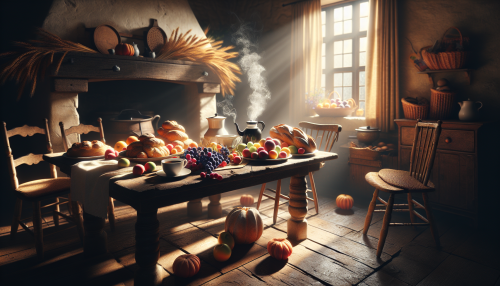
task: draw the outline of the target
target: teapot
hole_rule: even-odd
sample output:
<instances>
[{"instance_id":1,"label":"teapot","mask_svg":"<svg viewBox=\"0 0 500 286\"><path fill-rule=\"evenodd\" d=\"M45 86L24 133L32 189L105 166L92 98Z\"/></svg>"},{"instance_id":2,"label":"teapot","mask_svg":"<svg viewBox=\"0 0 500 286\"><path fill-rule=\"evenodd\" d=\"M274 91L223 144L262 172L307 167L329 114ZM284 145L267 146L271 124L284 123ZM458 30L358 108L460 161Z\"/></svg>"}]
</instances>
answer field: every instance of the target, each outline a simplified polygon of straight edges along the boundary
<instances>
[{"instance_id":1,"label":"teapot","mask_svg":"<svg viewBox=\"0 0 500 286\"><path fill-rule=\"evenodd\" d=\"M237 132L242 138L243 143L254 142L258 142L261 138L262 134L261 132L263 131L265 127L265 123L262 121L246 121L247 125L245 130L241 131L240 132L239 127L237 123L235 122ZM257 126L257 124L261 124L263 128L259 129Z\"/></svg>"},{"instance_id":2,"label":"teapot","mask_svg":"<svg viewBox=\"0 0 500 286\"><path fill-rule=\"evenodd\" d=\"M469 99L468 100L460 102L458 102L461 108L459 113L458 115L460 120L465 121L473 121L478 119L478 110L482 108L483 106L481 102L479 101L474 102ZM480 107L476 109L475 103L479 103L481 105Z\"/></svg>"}]
</instances>

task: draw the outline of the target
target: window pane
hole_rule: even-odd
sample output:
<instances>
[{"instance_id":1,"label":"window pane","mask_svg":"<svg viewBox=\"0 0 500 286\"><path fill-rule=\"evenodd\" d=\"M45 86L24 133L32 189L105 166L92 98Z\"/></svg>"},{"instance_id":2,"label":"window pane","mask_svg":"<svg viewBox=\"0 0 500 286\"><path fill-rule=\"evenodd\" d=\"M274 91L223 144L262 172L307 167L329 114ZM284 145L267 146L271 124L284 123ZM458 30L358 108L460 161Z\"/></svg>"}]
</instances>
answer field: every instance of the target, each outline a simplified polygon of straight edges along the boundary
<instances>
[{"instance_id":1,"label":"window pane","mask_svg":"<svg viewBox=\"0 0 500 286\"><path fill-rule=\"evenodd\" d=\"M364 17L365 18L360 18L360 31L367 31L368 25L368 18Z\"/></svg>"},{"instance_id":2,"label":"window pane","mask_svg":"<svg viewBox=\"0 0 500 286\"><path fill-rule=\"evenodd\" d=\"M364 17L368 16L369 10L369 3L367 2L365 2L360 4L360 17Z\"/></svg>"},{"instance_id":3,"label":"window pane","mask_svg":"<svg viewBox=\"0 0 500 286\"><path fill-rule=\"evenodd\" d=\"M348 21L344 21L344 34L352 33L352 20L346 20Z\"/></svg>"},{"instance_id":4,"label":"window pane","mask_svg":"<svg viewBox=\"0 0 500 286\"><path fill-rule=\"evenodd\" d=\"M342 73L335 73L334 76L334 85L335 87L340 86L342 86Z\"/></svg>"},{"instance_id":5,"label":"window pane","mask_svg":"<svg viewBox=\"0 0 500 286\"><path fill-rule=\"evenodd\" d=\"M342 48L343 41L337 41L335 42L334 43L334 54L342 54L343 51Z\"/></svg>"},{"instance_id":6,"label":"window pane","mask_svg":"<svg viewBox=\"0 0 500 286\"><path fill-rule=\"evenodd\" d=\"M365 102L360 102L359 104L359 108L362 109L363 109L364 112L365 108ZM364 113L363 111L363 113L363 115L360 116L364 116Z\"/></svg>"},{"instance_id":7,"label":"window pane","mask_svg":"<svg viewBox=\"0 0 500 286\"><path fill-rule=\"evenodd\" d=\"M351 19L352 19L352 5L348 5L350 6L345 6L344 9L344 20Z\"/></svg>"},{"instance_id":8,"label":"window pane","mask_svg":"<svg viewBox=\"0 0 500 286\"><path fill-rule=\"evenodd\" d=\"M343 33L343 22L338 22L334 24L334 35L342 35Z\"/></svg>"},{"instance_id":9,"label":"window pane","mask_svg":"<svg viewBox=\"0 0 500 286\"><path fill-rule=\"evenodd\" d=\"M361 86L365 86L365 71L360 71L359 74L359 85Z\"/></svg>"},{"instance_id":10,"label":"window pane","mask_svg":"<svg viewBox=\"0 0 500 286\"><path fill-rule=\"evenodd\" d=\"M342 21L343 19L343 8L341 7L342 8L338 8L334 9L334 22Z\"/></svg>"},{"instance_id":11,"label":"window pane","mask_svg":"<svg viewBox=\"0 0 500 286\"><path fill-rule=\"evenodd\" d=\"M350 40L344 40L343 43L344 44L343 47L343 53L352 53L352 39L348 39Z\"/></svg>"},{"instance_id":12,"label":"window pane","mask_svg":"<svg viewBox=\"0 0 500 286\"><path fill-rule=\"evenodd\" d=\"M350 72L346 73L343 73L343 86L352 86L352 73Z\"/></svg>"},{"instance_id":13,"label":"window pane","mask_svg":"<svg viewBox=\"0 0 500 286\"><path fill-rule=\"evenodd\" d=\"M365 66L366 64L366 52L362 52L360 53L359 64L361 66Z\"/></svg>"},{"instance_id":14,"label":"window pane","mask_svg":"<svg viewBox=\"0 0 500 286\"><path fill-rule=\"evenodd\" d=\"M321 79L321 87L324 89L326 85L325 84L325 80L326 82L325 78L325 74L322 74Z\"/></svg>"},{"instance_id":15,"label":"window pane","mask_svg":"<svg viewBox=\"0 0 500 286\"><path fill-rule=\"evenodd\" d=\"M346 100L350 98L352 98L352 87L344 87L343 90L343 95L342 99L345 100Z\"/></svg>"},{"instance_id":16,"label":"window pane","mask_svg":"<svg viewBox=\"0 0 500 286\"><path fill-rule=\"evenodd\" d=\"M334 58L334 68L342 68L343 66L343 56L341 55L335 55Z\"/></svg>"},{"instance_id":17,"label":"window pane","mask_svg":"<svg viewBox=\"0 0 500 286\"><path fill-rule=\"evenodd\" d=\"M325 37L326 35L326 25L322 25L322 37Z\"/></svg>"},{"instance_id":18,"label":"window pane","mask_svg":"<svg viewBox=\"0 0 500 286\"><path fill-rule=\"evenodd\" d=\"M352 67L352 54L344 54L343 57L343 67Z\"/></svg>"},{"instance_id":19,"label":"window pane","mask_svg":"<svg viewBox=\"0 0 500 286\"><path fill-rule=\"evenodd\" d=\"M364 87L359 87L359 99L361 100L365 100L365 87L363 86Z\"/></svg>"},{"instance_id":20,"label":"window pane","mask_svg":"<svg viewBox=\"0 0 500 286\"><path fill-rule=\"evenodd\" d=\"M366 37L362 37L361 39L360 37L360 52L364 52L366 51L367 43L367 39Z\"/></svg>"},{"instance_id":21,"label":"window pane","mask_svg":"<svg viewBox=\"0 0 500 286\"><path fill-rule=\"evenodd\" d=\"M326 11L322 11L321 13L322 23L324 26L326 23Z\"/></svg>"},{"instance_id":22,"label":"window pane","mask_svg":"<svg viewBox=\"0 0 500 286\"><path fill-rule=\"evenodd\" d=\"M326 58L324 57L322 57L322 69L325 69L326 67Z\"/></svg>"},{"instance_id":23,"label":"window pane","mask_svg":"<svg viewBox=\"0 0 500 286\"><path fill-rule=\"evenodd\" d=\"M337 91L339 95L335 94L334 92L333 98L339 98L340 95L340 99L342 99L342 87L336 87L335 86L334 91Z\"/></svg>"},{"instance_id":24,"label":"window pane","mask_svg":"<svg viewBox=\"0 0 500 286\"><path fill-rule=\"evenodd\" d=\"M322 45L322 56L325 56L326 54L326 45L324 42Z\"/></svg>"}]
</instances>

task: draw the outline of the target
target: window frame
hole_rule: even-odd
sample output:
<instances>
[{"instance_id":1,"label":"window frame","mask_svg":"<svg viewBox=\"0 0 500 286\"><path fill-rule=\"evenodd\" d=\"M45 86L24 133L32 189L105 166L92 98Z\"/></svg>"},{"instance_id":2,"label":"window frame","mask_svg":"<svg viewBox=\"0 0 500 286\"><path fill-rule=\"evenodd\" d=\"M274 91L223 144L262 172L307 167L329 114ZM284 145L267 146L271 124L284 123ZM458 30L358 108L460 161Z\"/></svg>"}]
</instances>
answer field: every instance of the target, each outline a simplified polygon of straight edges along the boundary
<instances>
[{"instance_id":1,"label":"window frame","mask_svg":"<svg viewBox=\"0 0 500 286\"><path fill-rule=\"evenodd\" d=\"M352 72L352 97L360 108L359 92L360 88L359 83L359 73L365 70L365 66L359 66L360 54L360 39L367 36L367 31L359 31L360 25L360 7L361 3L368 2L368 0L357 0L335 5L329 5L322 8L322 12L325 11L325 35L322 44L325 44L325 67L322 71L322 76L325 76L324 89L332 92L335 89L334 84L334 74L339 73ZM352 5L352 28L351 33L334 36L334 10L338 8L344 7ZM352 66L350 67L334 68L334 42L347 40L352 38ZM365 90L365 99L361 101L365 102L366 98L366 88ZM342 99L344 99L344 95L342 92Z\"/></svg>"}]
</instances>

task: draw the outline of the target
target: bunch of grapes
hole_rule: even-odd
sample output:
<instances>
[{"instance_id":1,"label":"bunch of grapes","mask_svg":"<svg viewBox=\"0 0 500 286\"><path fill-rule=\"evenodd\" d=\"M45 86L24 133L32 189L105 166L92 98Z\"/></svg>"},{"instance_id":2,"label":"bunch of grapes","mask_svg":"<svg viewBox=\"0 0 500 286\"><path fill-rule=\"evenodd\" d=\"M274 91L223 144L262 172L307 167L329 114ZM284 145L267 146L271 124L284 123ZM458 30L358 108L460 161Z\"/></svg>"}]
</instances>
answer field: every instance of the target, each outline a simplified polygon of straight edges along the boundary
<instances>
[{"instance_id":1,"label":"bunch of grapes","mask_svg":"<svg viewBox=\"0 0 500 286\"><path fill-rule=\"evenodd\" d=\"M189 148L184 152L185 158L189 161L185 168L189 168L192 170L201 170L206 171L207 174L211 174L213 170L220 166L223 167L227 165L230 161L228 157L229 151L226 147L222 147L219 152L210 148L196 147L198 148Z\"/></svg>"}]
</instances>

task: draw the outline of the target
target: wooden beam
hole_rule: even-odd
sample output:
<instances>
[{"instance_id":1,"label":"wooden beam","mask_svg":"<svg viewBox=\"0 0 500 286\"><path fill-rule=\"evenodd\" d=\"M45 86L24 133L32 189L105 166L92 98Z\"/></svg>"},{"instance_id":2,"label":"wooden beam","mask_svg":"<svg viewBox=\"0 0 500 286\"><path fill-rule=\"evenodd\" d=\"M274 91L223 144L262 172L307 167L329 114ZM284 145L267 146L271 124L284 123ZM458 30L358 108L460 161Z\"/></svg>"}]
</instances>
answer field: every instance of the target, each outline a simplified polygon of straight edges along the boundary
<instances>
[{"instance_id":1,"label":"wooden beam","mask_svg":"<svg viewBox=\"0 0 500 286\"><path fill-rule=\"evenodd\" d=\"M72 93L77 93L88 92L88 80L86 79L78 79L58 78L54 78L53 87L53 91L55 92Z\"/></svg>"},{"instance_id":2,"label":"wooden beam","mask_svg":"<svg viewBox=\"0 0 500 286\"><path fill-rule=\"evenodd\" d=\"M214 94L219 93L221 92L219 83L198 83L198 92L202 94Z\"/></svg>"}]
</instances>

